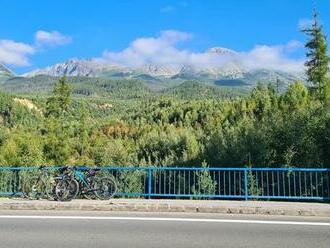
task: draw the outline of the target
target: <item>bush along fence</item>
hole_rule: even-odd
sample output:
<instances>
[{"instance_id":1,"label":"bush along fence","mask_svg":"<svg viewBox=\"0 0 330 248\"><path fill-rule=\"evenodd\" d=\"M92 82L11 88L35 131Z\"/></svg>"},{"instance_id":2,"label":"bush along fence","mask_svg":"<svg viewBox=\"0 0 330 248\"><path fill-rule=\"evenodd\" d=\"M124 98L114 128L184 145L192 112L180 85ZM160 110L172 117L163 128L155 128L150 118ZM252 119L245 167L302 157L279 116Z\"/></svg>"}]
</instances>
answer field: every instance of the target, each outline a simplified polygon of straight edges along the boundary
<instances>
[{"instance_id":1,"label":"bush along fence","mask_svg":"<svg viewBox=\"0 0 330 248\"><path fill-rule=\"evenodd\" d=\"M103 175L111 176L116 180L118 188L117 197L124 197L167 198L182 199L241 199L245 200L254 199L273 199L296 200L330 200L330 169L274 168L209 168L205 167L195 168L167 167L99 167ZM14 196L20 194L23 182L27 182L31 176L37 175L42 172L37 167L0 167L0 196ZM49 174L56 174L58 167L46 167Z\"/></svg>"}]
</instances>

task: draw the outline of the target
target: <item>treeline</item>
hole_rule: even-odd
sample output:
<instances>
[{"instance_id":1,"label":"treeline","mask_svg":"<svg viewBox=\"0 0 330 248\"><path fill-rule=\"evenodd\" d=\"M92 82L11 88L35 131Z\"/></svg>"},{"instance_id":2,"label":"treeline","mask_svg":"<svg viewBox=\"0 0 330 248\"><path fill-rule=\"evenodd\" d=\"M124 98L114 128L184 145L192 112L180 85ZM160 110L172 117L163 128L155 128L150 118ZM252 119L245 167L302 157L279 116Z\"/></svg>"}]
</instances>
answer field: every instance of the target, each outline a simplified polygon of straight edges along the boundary
<instances>
[{"instance_id":1,"label":"treeline","mask_svg":"<svg viewBox=\"0 0 330 248\"><path fill-rule=\"evenodd\" d=\"M155 82L137 79L109 78L102 78L78 77L67 78L71 85L71 92L74 97L103 98L102 97L119 100L140 99L159 97L172 97L184 99L226 98L230 98L247 95L247 89L236 87L237 88L209 86L204 82L199 82L195 80L173 82L169 83L158 81ZM30 78L17 77L8 79L4 82L0 82L0 90L13 94L19 95L30 96L42 95L47 96L51 95L52 89L58 80L58 77L44 76L38 76Z\"/></svg>"}]
</instances>

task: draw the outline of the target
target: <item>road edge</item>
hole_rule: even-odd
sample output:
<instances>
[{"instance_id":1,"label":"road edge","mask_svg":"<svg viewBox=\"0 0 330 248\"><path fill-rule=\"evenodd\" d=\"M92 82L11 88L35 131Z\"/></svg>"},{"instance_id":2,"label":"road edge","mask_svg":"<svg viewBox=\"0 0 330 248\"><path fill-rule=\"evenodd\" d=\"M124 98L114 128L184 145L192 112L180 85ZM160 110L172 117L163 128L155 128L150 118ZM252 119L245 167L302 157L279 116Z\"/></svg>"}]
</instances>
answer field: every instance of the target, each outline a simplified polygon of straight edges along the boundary
<instances>
[{"instance_id":1,"label":"road edge","mask_svg":"<svg viewBox=\"0 0 330 248\"><path fill-rule=\"evenodd\" d=\"M39 201L35 200L31 201L26 200L0 199L0 210L52 210L85 211L114 211L147 212L167 212L190 213L206 213L229 214L260 215L305 216L326 217L330 217L330 204L308 203L300 203L294 204L282 203L248 202L227 202L223 201L219 202L214 201L210 202L196 201L168 201L163 202L159 200L158 201L148 200L124 200L116 199L109 201L96 201L76 200L69 202L65 202L47 201L43 200Z\"/></svg>"}]
</instances>

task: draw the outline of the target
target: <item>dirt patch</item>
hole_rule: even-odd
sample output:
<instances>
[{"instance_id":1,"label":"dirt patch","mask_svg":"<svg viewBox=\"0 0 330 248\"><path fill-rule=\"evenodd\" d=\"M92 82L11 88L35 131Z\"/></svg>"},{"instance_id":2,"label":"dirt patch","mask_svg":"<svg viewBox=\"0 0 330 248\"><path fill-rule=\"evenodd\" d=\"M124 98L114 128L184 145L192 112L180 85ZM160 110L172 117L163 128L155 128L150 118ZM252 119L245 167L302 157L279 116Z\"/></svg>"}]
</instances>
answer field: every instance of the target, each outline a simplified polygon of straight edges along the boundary
<instances>
[{"instance_id":1,"label":"dirt patch","mask_svg":"<svg viewBox=\"0 0 330 248\"><path fill-rule=\"evenodd\" d=\"M113 105L111 104L106 103L108 104L99 105L98 107L103 110L105 110L113 108Z\"/></svg>"},{"instance_id":2,"label":"dirt patch","mask_svg":"<svg viewBox=\"0 0 330 248\"><path fill-rule=\"evenodd\" d=\"M19 98L14 98L14 100L15 102L20 104L28 108L28 109L33 110L39 113L42 113L41 109L38 108L31 100Z\"/></svg>"}]
</instances>

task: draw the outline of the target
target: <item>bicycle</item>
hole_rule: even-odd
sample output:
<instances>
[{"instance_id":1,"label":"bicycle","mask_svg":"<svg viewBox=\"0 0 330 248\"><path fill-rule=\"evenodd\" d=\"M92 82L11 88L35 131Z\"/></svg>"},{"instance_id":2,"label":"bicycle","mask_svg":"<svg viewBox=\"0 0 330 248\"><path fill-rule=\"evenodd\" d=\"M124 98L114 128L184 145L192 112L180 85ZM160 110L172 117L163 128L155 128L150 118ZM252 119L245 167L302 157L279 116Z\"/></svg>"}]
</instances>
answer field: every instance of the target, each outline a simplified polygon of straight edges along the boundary
<instances>
[{"instance_id":1,"label":"bicycle","mask_svg":"<svg viewBox=\"0 0 330 248\"><path fill-rule=\"evenodd\" d=\"M79 193L84 197L88 199L96 198L102 200L108 200L116 194L117 190L117 185L115 180L111 177L98 177L97 174L101 169L97 168L86 169L85 167L63 167L63 174L62 178L55 187L56 189L55 191L56 195L59 200L71 200L77 197L78 193Z\"/></svg>"},{"instance_id":2,"label":"bicycle","mask_svg":"<svg viewBox=\"0 0 330 248\"><path fill-rule=\"evenodd\" d=\"M67 166L66 166L59 169L59 173L60 174L55 177L56 183L54 187L54 191L55 199L61 201L69 201L76 197L77 193L79 190L79 186L78 182L74 179L74 169Z\"/></svg>"},{"instance_id":3,"label":"bicycle","mask_svg":"<svg viewBox=\"0 0 330 248\"><path fill-rule=\"evenodd\" d=\"M25 177L23 182L22 185L22 196L29 199L33 200L44 199L52 199L54 198L53 191L54 184L55 182L53 178L50 174L46 166L40 166L38 169L39 172L38 175L33 175L30 177Z\"/></svg>"}]
</instances>

